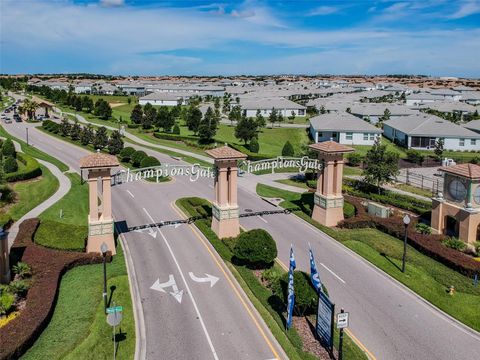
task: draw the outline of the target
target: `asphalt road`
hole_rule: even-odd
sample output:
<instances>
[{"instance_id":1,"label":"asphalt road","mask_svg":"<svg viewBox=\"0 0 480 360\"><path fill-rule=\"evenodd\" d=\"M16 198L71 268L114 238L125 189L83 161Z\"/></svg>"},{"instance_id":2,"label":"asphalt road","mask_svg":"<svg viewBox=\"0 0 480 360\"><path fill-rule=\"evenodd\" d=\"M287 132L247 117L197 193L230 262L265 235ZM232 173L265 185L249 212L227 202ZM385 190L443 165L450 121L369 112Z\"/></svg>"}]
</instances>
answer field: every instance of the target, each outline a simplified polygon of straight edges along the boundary
<instances>
[{"instance_id":1,"label":"asphalt road","mask_svg":"<svg viewBox=\"0 0 480 360\"><path fill-rule=\"evenodd\" d=\"M318 230L303 222L293 215L272 215L263 217L242 218L241 223L246 228L265 228L276 238L280 259L284 264L288 263L290 244L293 242L298 269L308 270L308 243L312 245L320 275L338 309L342 307L350 313L350 330L377 359L473 359L480 351L480 335L453 320L337 242ZM223 309L217 302L224 299L211 296L223 282L222 278L210 289L204 284L193 282L187 273L191 271L197 276L203 276L204 272L221 278L221 272L212 265L212 260L206 256L185 225L162 229L167 241L159 233L156 238L146 234L127 234L126 238L131 251L139 281L147 327L147 348L149 352L158 350L151 341L163 342L161 347L170 345L158 339L160 334L178 331L177 325L185 330L188 325L179 325L186 314L195 315L191 308L176 314L178 307L168 307L165 314L173 322L158 321L150 317L160 305L154 303L155 295L147 290L157 278L162 282L167 281L170 274L174 276L179 288L192 293L197 301L213 343L221 349L225 343L218 339L217 327L224 323L222 314L206 310L209 300L216 299L214 309ZM114 187L114 212L117 219L126 219L129 225L152 222L148 214L156 221L178 219L179 215L171 210L170 202L182 196L199 196L212 199L213 193L211 180L203 179L191 184L187 178L177 177L174 182L161 184L126 184ZM83 153L78 148L31 129L38 147L56 156L61 160L73 165ZM254 176L239 179L239 201L243 213L247 208L256 211L274 208L246 189L253 187L247 181L258 181ZM4 127L17 136L23 138L25 124L9 124ZM201 348L204 356L212 357L205 334L201 335L201 326L196 325L199 338L204 340ZM179 266L173 265L167 242L178 259ZM169 293L161 293L162 299L177 305ZM169 157L156 153L157 157L164 162L174 162ZM227 312L246 312L242 309L227 307ZM192 301L185 293L181 306ZM222 354L221 358L240 358L236 356ZM242 330L239 336L243 338L248 336ZM208 318L218 316L218 323ZM174 344L184 343L177 337ZM207 293L206 297L201 296L202 291ZM166 301L161 301L162 306L166 306ZM186 279L184 283L180 271ZM248 340L245 346L250 349ZM128 194L128 189L135 198Z\"/></svg>"}]
</instances>

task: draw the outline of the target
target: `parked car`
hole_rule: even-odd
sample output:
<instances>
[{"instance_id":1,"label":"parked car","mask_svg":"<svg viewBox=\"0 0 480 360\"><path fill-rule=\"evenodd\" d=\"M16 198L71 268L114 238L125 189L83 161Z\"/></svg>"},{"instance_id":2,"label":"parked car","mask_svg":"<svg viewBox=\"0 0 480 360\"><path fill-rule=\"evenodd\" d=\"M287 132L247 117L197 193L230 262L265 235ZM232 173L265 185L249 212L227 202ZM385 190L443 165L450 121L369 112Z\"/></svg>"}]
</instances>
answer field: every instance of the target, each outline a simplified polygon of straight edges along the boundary
<instances>
[{"instance_id":1,"label":"parked car","mask_svg":"<svg viewBox=\"0 0 480 360\"><path fill-rule=\"evenodd\" d=\"M5 118L4 122L7 124L13 123L12 122L11 118Z\"/></svg>"}]
</instances>

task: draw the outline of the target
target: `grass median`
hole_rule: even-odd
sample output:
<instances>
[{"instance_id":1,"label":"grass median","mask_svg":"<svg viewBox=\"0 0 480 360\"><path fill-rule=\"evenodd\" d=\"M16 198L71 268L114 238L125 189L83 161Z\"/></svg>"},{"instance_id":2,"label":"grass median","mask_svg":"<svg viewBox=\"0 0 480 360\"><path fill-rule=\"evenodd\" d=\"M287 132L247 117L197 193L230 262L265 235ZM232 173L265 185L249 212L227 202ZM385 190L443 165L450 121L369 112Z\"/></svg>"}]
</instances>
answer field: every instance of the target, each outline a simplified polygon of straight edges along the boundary
<instances>
[{"instance_id":1,"label":"grass median","mask_svg":"<svg viewBox=\"0 0 480 360\"><path fill-rule=\"evenodd\" d=\"M285 208L291 209L296 215L343 244L391 276L434 305L465 324L478 331L480 330L480 287L475 287L471 279L457 272L421 253L409 245L407 247L407 260L405 273L400 272L403 253L403 242L376 229L367 228L359 229L342 229L325 227L311 219L311 204L307 199L308 195L291 192L260 184L257 187L257 192L260 196L280 198L285 199L280 205ZM454 296L448 295L448 289L452 285L457 289Z\"/></svg>"}]
</instances>

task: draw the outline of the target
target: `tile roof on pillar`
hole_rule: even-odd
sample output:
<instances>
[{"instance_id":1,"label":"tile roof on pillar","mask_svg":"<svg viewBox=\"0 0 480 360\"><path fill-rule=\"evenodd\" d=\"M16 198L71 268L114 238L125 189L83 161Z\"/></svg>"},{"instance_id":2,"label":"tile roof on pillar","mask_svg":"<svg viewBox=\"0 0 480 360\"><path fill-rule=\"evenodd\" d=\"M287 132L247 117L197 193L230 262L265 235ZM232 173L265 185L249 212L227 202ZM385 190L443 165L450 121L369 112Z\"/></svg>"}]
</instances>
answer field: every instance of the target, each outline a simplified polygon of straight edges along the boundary
<instances>
[{"instance_id":1,"label":"tile roof on pillar","mask_svg":"<svg viewBox=\"0 0 480 360\"><path fill-rule=\"evenodd\" d=\"M90 154L80 159L80 169L97 168L110 168L119 166L119 162L115 156L98 152Z\"/></svg>"},{"instance_id":2,"label":"tile roof on pillar","mask_svg":"<svg viewBox=\"0 0 480 360\"><path fill-rule=\"evenodd\" d=\"M466 164L461 164L453 166L443 167L442 167L438 170L445 172L463 177L471 179L480 179L480 165L465 163Z\"/></svg>"},{"instance_id":3,"label":"tile roof on pillar","mask_svg":"<svg viewBox=\"0 0 480 360\"><path fill-rule=\"evenodd\" d=\"M341 144L338 143L332 140L328 141L326 141L309 145L309 148L316 151L323 153L343 153L352 152L355 150L354 149L345 145Z\"/></svg>"},{"instance_id":4,"label":"tile roof on pillar","mask_svg":"<svg viewBox=\"0 0 480 360\"><path fill-rule=\"evenodd\" d=\"M245 154L227 146L222 146L222 147L206 150L206 153L211 157L215 159L245 159L248 157Z\"/></svg>"}]
</instances>

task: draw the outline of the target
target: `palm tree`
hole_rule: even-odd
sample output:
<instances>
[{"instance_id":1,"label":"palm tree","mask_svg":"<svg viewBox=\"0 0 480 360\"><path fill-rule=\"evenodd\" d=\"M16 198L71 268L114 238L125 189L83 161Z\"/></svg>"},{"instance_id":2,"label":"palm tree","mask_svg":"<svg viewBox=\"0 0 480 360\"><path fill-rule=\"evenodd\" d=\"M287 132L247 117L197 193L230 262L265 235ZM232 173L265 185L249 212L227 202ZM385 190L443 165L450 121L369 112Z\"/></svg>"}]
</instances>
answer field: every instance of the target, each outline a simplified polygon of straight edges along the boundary
<instances>
[{"instance_id":1,"label":"palm tree","mask_svg":"<svg viewBox=\"0 0 480 360\"><path fill-rule=\"evenodd\" d=\"M25 111L29 120L33 119L36 111L39 106L39 104L29 99L25 99L24 103L23 104L24 111Z\"/></svg>"}]
</instances>

